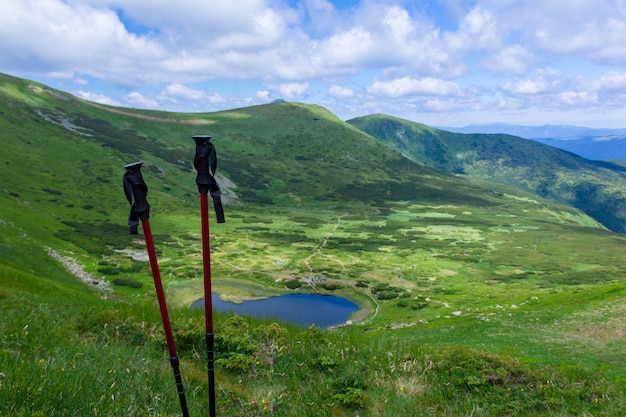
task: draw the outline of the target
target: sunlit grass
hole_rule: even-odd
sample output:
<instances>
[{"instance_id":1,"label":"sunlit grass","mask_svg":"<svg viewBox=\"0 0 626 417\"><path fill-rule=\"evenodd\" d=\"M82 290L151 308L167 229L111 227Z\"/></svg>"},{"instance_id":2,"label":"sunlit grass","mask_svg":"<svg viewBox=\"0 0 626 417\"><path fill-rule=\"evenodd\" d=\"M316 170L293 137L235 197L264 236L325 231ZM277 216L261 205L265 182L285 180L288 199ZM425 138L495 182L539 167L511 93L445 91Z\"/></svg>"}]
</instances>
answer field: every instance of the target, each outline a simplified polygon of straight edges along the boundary
<instances>
[{"instance_id":1,"label":"sunlit grass","mask_svg":"<svg viewBox=\"0 0 626 417\"><path fill-rule=\"evenodd\" d=\"M624 415L624 255L625 236L609 232L577 211L504 187L460 177L448 177L409 163L380 144L343 125L321 108L287 103L213 114L181 115L144 111L122 112L71 100L62 102L42 90L34 98L28 82L12 89L0 125L6 159L0 167L4 182L0 196L0 410L1 416L172 416L180 414L148 262L142 235L130 236L126 224L129 207L121 186L122 165L142 158L152 211L150 219L192 415L207 415L203 314L188 307L203 295L199 201L193 180L191 134L210 126L220 155L219 171L235 184L235 199L225 202L227 223L217 224L210 212L212 289L226 300L238 302L298 291L340 295L358 303L362 309L351 317L354 324L324 331L216 314L218 415L340 416L457 415ZM91 274L112 283L113 292L102 293L76 279L47 254L47 247L75 260ZM30 105L94 131L93 137L78 135L44 120ZM307 276L324 276L333 289L314 288L306 283ZM304 286L292 291L285 283L299 279ZM193 118L207 123L193 126Z\"/></svg>"}]
</instances>

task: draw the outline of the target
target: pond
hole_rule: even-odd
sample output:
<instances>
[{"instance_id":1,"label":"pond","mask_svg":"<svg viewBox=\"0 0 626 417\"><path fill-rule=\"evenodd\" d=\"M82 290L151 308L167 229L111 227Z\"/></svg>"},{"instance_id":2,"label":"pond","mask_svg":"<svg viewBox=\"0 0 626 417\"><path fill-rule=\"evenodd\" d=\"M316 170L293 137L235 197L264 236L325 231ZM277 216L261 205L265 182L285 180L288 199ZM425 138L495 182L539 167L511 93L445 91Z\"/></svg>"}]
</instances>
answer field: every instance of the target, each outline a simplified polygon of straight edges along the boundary
<instances>
[{"instance_id":1,"label":"pond","mask_svg":"<svg viewBox=\"0 0 626 417\"><path fill-rule=\"evenodd\" d=\"M349 317L359 309L358 305L344 298L336 296L327 296L316 294L286 294L265 299L245 301L239 304L224 301L219 298L219 294L212 294L213 310L221 312L234 312L241 315L250 315L255 317L273 319L305 326L315 325L316 327L325 328L345 324ZM192 304L191 308L204 309L204 299L200 299Z\"/></svg>"}]
</instances>

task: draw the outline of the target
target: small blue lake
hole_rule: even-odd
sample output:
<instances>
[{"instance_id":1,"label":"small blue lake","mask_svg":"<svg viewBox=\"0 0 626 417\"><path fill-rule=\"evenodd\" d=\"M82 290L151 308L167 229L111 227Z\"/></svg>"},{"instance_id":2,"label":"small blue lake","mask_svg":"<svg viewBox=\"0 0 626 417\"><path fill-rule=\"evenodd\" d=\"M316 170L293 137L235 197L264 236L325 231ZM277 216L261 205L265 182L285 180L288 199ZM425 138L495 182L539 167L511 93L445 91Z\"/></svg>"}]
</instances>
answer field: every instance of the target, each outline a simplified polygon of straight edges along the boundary
<instances>
[{"instance_id":1,"label":"small blue lake","mask_svg":"<svg viewBox=\"0 0 626 417\"><path fill-rule=\"evenodd\" d=\"M234 312L240 315L248 315L261 318L273 319L305 326L315 325L316 327L325 328L345 324L352 313L358 311L358 305L344 298L336 296L325 296L317 294L287 294L260 300L251 300L238 304L221 300L218 294L212 294L213 311L222 312ZM192 303L191 309L204 309L204 298Z\"/></svg>"}]
</instances>

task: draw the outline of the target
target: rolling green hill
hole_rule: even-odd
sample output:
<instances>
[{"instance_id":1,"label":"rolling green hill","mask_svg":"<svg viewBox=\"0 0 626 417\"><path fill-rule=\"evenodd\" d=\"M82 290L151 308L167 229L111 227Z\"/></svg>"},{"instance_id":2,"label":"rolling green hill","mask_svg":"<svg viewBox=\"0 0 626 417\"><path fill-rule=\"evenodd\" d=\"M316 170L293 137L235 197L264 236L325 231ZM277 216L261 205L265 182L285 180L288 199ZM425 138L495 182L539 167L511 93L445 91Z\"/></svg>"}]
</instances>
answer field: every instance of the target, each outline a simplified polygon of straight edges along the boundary
<instances>
[{"instance_id":1,"label":"rolling green hill","mask_svg":"<svg viewBox=\"0 0 626 417\"><path fill-rule=\"evenodd\" d=\"M297 291L343 295L361 306L351 325L330 330L306 329L220 314L216 316L216 335L218 415L339 416L398 416L421 410L426 415L620 415L625 410L624 313L626 265L623 253L626 236L612 232L581 211L508 185L452 174L417 163L318 106L284 102L213 113L185 114L112 107L91 103L31 81L0 74L0 317L0 415L15 416L177 416L177 399L165 351L148 263L141 256L146 248L140 236L129 235L126 220L129 209L122 190L123 165L141 159L151 208L151 223L169 303L192 415L207 415L203 317L188 306L203 295L199 203L192 162L194 134L212 133L218 156L218 180L224 191L226 224L211 223L211 255L214 290L227 300L243 300ZM328 288L308 286L306 275L327 277ZM294 291L287 284L299 280L302 286Z\"/></svg>"},{"instance_id":2,"label":"rolling green hill","mask_svg":"<svg viewBox=\"0 0 626 417\"><path fill-rule=\"evenodd\" d=\"M626 230L626 171L623 166L606 162L588 160L568 152L532 141L504 134L459 134L436 129L418 123L383 115L372 115L349 120L350 124L379 139L412 160L448 173L464 174L514 186L534 193L542 197L577 207L612 230L622 233Z\"/></svg>"}]
</instances>

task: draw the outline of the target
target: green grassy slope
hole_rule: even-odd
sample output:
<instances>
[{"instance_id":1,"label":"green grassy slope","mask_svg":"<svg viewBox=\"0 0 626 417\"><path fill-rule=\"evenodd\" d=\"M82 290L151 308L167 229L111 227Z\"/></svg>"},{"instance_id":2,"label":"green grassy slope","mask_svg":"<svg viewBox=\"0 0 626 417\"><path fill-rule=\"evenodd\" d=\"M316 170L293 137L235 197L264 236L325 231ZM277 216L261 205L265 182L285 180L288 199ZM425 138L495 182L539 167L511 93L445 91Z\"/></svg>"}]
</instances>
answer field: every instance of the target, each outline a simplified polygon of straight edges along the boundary
<instances>
[{"instance_id":1,"label":"green grassy slope","mask_svg":"<svg viewBox=\"0 0 626 417\"><path fill-rule=\"evenodd\" d=\"M626 230L626 194L623 190L626 183L626 172L622 166L606 162L587 160L571 153L537 143L537 142L503 134L458 134L432 128L418 123L383 115L374 115L352 119L349 123L388 144L412 160L445 172L465 174L506 184L530 191L543 197L577 207L612 230L622 233Z\"/></svg>"},{"instance_id":2,"label":"green grassy slope","mask_svg":"<svg viewBox=\"0 0 626 417\"><path fill-rule=\"evenodd\" d=\"M611 232L580 211L505 185L468 177L449 175L417 164L317 106L282 103L204 114L183 114L108 107L86 102L30 81L0 75L0 179L0 416L177 415L177 398L166 354L148 264L132 255L145 249L140 236L130 236L125 223L128 210L121 183L124 164L144 159L143 175L148 185L152 225L193 416L207 413L202 316L188 310L189 304L202 296L199 204L193 168L193 134L211 133L218 152L218 178L225 191L226 224L211 223L212 271L216 289L226 298L238 299L289 292L284 283L312 274L326 276L334 291L303 285L298 291L345 295L364 307L355 325L327 331L303 329L220 315L216 316L218 415L341 416L396 416L422 410L425 415L619 415L624 409L624 302L626 287L623 249L626 237ZM50 250L85 269L87 284L80 281L50 256ZM108 282L112 291L93 289L93 280Z\"/></svg>"}]
</instances>

